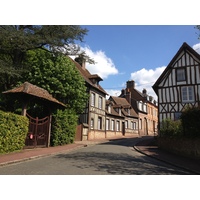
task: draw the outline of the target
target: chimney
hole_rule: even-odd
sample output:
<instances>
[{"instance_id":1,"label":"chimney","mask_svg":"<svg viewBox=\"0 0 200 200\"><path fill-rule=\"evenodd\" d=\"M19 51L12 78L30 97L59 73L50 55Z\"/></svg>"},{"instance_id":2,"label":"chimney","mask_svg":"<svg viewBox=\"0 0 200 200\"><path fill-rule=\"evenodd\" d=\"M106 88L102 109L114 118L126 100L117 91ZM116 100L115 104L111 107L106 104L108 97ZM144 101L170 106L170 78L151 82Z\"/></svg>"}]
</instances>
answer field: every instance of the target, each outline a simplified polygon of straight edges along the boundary
<instances>
[{"instance_id":1,"label":"chimney","mask_svg":"<svg viewBox=\"0 0 200 200\"><path fill-rule=\"evenodd\" d=\"M79 55L79 56L75 58L75 61L80 64L83 70L87 69L86 68L86 61L83 57Z\"/></svg>"},{"instance_id":2,"label":"chimney","mask_svg":"<svg viewBox=\"0 0 200 200\"><path fill-rule=\"evenodd\" d=\"M127 81L126 86L129 90L130 89L133 88L134 90L135 86L135 81L133 80L129 81Z\"/></svg>"}]
</instances>

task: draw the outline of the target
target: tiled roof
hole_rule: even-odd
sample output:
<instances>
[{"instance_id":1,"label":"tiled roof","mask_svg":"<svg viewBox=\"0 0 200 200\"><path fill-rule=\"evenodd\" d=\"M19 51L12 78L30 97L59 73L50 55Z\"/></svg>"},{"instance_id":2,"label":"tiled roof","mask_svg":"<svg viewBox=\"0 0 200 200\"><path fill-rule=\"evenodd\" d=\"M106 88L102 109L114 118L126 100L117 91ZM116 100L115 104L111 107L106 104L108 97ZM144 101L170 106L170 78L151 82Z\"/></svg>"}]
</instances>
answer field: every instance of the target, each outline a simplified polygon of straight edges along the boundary
<instances>
[{"instance_id":1,"label":"tiled roof","mask_svg":"<svg viewBox=\"0 0 200 200\"><path fill-rule=\"evenodd\" d=\"M80 73L81 75L88 84L93 87L97 89L103 93L107 95L107 93L99 84L97 85L93 83L91 79L94 78L95 78L99 81L103 79L102 78L96 74L92 75L94 74L90 74L90 72L86 69L87 68L83 69L80 64L71 58L69 57L76 66L76 67Z\"/></svg>"},{"instance_id":2,"label":"tiled roof","mask_svg":"<svg viewBox=\"0 0 200 200\"><path fill-rule=\"evenodd\" d=\"M138 115L135 111L131 106L128 101L124 98L112 96L109 98L113 99L113 100L117 105L121 105L122 109L122 112L125 116L136 117L137 119ZM130 108L130 115L127 113L125 109L127 108Z\"/></svg>"},{"instance_id":3,"label":"tiled roof","mask_svg":"<svg viewBox=\"0 0 200 200\"><path fill-rule=\"evenodd\" d=\"M63 106L66 107L66 105L60 102L56 99L50 94L49 95L48 91L42 88L32 84L28 82L26 82L21 85L17 87L7 91L3 92L5 94L18 94L16 93L21 94L19 93L24 94L26 94L34 96L39 98L44 99L49 101Z\"/></svg>"}]
</instances>

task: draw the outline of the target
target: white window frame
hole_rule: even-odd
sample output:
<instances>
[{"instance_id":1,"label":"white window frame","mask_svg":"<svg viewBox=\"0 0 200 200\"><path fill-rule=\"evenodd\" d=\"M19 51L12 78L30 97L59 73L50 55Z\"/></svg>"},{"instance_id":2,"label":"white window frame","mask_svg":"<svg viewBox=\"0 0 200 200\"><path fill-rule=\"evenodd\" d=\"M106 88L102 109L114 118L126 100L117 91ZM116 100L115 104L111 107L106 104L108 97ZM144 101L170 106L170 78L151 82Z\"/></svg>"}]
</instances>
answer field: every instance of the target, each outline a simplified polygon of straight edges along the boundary
<instances>
[{"instance_id":1,"label":"white window frame","mask_svg":"<svg viewBox=\"0 0 200 200\"><path fill-rule=\"evenodd\" d=\"M182 102L194 102L194 90L193 86L183 86L185 87L181 87L181 94Z\"/></svg>"}]
</instances>

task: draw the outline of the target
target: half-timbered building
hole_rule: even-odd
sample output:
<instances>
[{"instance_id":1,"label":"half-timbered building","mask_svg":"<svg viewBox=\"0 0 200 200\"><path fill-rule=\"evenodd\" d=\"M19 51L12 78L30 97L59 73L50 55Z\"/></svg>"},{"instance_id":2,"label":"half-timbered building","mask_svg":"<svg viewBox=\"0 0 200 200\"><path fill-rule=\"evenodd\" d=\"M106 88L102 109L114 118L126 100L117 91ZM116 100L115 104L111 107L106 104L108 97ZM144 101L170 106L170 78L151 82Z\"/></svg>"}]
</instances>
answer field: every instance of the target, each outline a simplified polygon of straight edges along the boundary
<instances>
[{"instance_id":1,"label":"half-timbered building","mask_svg":"<svg viewBox=\"0 0 200 200\"><path fill-rule=\"evenodd\" d=\"M158 105L159 119L159 123L163 121L164 119L169 118L175 120L179 118L181 113L186 106L186 105L195 106L199 106L200 102L200 55L192 48L186 43L183 43L182 45L171 61L152 87L157 95L158 97Z\"/></svg>"},{"instance_id":2,"label":"half-timbered building","mask_svg":"<svg viewBox=\"0 0 200 200\"><path fill-rule=\"evenodd\" d=\"M85 108L85 111L80 115L78 124L76 134L75 140L90 140L100 138L105 138L105 105L107 92L100 86L99 82L102 81L102 78L96 74L92 74L87 70L85 66L85 62L79 63L74 60L72 60L75 64L77 69L80 73L83 78L84 78L87 89L87 93L89 94L89 100Z\"/></svg>"}]
</instances>

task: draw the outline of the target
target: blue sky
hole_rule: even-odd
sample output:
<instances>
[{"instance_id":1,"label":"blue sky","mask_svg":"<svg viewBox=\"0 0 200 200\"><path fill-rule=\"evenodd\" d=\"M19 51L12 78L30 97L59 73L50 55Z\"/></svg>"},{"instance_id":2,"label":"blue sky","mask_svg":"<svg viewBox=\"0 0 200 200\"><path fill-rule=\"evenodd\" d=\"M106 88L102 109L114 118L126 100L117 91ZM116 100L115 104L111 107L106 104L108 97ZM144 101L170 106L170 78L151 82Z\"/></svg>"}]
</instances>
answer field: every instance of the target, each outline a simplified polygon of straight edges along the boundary
<instances>
[{"instance_id":1,"label":"blue sky","mask_svg":"<svg viewBox=\"0 0 200 200\"><path fill-rule=\"evenodd\" d=\"M101 76L104 80L99 84L107 91L109 95L119 95L121 90L126 87L126 81L131 80L135 80L136 84L136 88L140 91L144 88L146 88L149 95L153 96L157 101L157 97L151 87L168 64L181 46L185 42L192 47L200 51L200 41L198 38L199 31L195 29L195 25L81 25L88 30L88 34L84 38L84 43L80 44L89 56L93 58L97 63L94 65L87 64L86 67L91 73L96 73Z\"/></svg>"}]
</instances>

